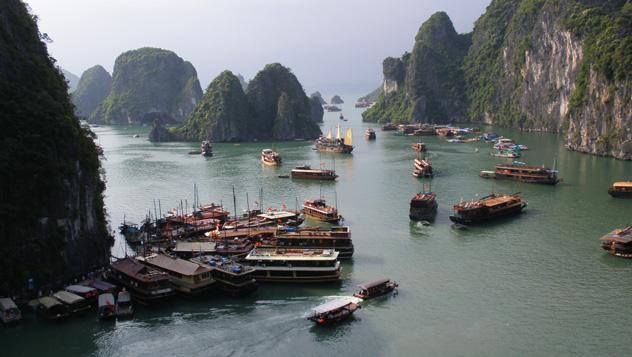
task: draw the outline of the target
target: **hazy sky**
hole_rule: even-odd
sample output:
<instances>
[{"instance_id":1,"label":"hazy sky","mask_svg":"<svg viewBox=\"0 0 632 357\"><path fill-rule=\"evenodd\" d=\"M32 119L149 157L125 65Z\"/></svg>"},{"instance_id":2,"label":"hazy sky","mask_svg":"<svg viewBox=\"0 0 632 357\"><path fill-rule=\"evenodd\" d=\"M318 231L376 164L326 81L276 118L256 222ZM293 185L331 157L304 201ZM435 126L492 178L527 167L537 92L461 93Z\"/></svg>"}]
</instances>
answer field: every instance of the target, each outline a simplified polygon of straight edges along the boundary
<instances>
[{"instance_id":1,"label":"hazy sky","mask_svg":"<svg viewBox=\"0 0 632 357\"><path fill-rule=\"evenodd\" d=\"M40 31L48 34L53 39L48 49L62 67L80 76L85 69L99 63L111 72L116 58L122 51L147 46L159 47L171 50L194 65L204 89L221 70L229 69L251 79L266 63L279 62L291 68L307 90L321 89L325 93L340 89L349 91L370 89L381 82L381 61L388 56L398 56L411 49L415 35L421 23L436 11L446 11L451 18L458 32L470 32L474 22L484 11L490 0L376 0L355 1L333 0L222 0L26 0L35 14L39 16Z\"/></svg>"}]
</instances>

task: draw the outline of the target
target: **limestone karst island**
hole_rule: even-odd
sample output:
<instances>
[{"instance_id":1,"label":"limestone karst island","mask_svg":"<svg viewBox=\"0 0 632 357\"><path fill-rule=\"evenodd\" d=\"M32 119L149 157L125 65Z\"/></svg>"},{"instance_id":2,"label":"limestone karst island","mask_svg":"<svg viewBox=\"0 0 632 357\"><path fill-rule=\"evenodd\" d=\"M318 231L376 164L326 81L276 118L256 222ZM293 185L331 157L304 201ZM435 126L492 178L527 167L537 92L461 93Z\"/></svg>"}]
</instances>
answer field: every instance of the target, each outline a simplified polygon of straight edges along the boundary
<instances>
[{"instance_id":1,"label":"limestone karst island","mask_svg":"<svg viewBox=\"0 0 632 357\"><path fill-rule=\"evenodd\" d=\"M0 356L549 356L632 356L624 337L632 311L632 0L368 0L363 2L259 0L177 1L1 0L0 15Z\"/></svg>"}]
</instances>

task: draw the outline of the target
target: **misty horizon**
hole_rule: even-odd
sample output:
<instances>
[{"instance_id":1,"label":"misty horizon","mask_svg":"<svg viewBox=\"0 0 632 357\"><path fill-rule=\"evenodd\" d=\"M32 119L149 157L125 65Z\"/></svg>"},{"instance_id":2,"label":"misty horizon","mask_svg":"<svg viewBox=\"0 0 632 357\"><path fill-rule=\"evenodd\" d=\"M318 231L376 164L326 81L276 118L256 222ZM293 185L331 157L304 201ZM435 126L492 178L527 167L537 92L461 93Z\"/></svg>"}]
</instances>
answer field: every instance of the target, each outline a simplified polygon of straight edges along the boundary
<instances>
[{"instance_id":1,"label":"misty horizon","mask_svg":"<svg viewBox=\"0 0 632 357\"><path fill-rule=\"evenodd\" d=\"M478 0L463 4L459 1L416 1L406 0L388 3L372 1L356 4L351 2L315 1L297 3L287 0L262 3L255 1L233 3L226 1L207 3L192 0L179 2L176 9L170 1L150 2L146 0L127 2L119 0L106 2L88 1L84 2L32 0L26 2L34 15L38 15L40 31L47 34L52 40L48 45L49 51L59 66L79 76L87 69L99 63L112 74L115 58L126 51L143 47L156 47L170 50L194 65L203 88L225 69L241 74L248 81L268 63L278 62L290 68L308 92L319 90L325 95L332 95L334 90L344 94L360 94L373 89L382 82L382 60L389 56L398 56L412 49L414 38L421 24L437 11L445 11L450 17L458 33L471 32L475 20L483 13L490 0Z\"/></svg>"}]
</instances>

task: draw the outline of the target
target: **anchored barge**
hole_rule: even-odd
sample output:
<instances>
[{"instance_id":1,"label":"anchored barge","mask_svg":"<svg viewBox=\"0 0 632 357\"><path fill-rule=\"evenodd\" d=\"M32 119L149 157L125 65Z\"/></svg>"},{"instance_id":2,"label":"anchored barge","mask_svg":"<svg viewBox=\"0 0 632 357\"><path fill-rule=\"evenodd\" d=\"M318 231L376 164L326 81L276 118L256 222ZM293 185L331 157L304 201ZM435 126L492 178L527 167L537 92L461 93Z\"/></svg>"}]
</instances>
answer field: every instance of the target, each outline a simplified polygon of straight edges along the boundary
<instances>
[{"instance_id":1,"label":"anchored barge","mask_svg":"<svg viewBox=\"0 0 632 357\"><path fill-rule=\"evenodd\" d=\"M246 296L256 291L258 287L256 281L253 277L254 268L239 264L228 258L219 256L206 255L190 259L190 261L210 269L212 277L216 280L219 290L226 295L234 297Z\"/></svg>"},{"instance_id":2,"label":"anchored barge","mask_svg":"<svg viewBox=\"0 0 632 357\"><path fill-rule=\"evenodd\" d=\"M632 198L632 181L629 181L625 182L616 182L608 189L608 193L613 197L622 198Z\"/></svg>"},{"instance_id":3,"label":"anchored barge","mask_svg":"<svg viewBox=\"0 0 632 357\"><path fill-rule=\"evenodd\" d=\"M320 325L336 323L347 319L358 309L360 308L358 302L350 298L341 298L326 303L313 308L311 314L308 319Z\"/></svg>"},{"instance_id":4,"label":"anchored barge","mask_svg":"<svg viewBox=\"0 0 632 357\"><path fill-rule=\"evenodd\" d=\"M315 227L295 231L279 232L273 237L261 239L258 243L258 247L266 248L303 249L320 250L336 250L339 254L337 259L351 259L354 253L354 247L351 236L351 232L349 227L333 227L330 229L326 229Z\"/></svg>"},{"instance_id":5,"label":"anchored barge","mask_svg":"<svg viewBox=\"0 0 632 357\"><path fill-rule=\"evenodd\" d=\"M316 150L322 152L345 153L350 153L353 151L352 136L352 132L351 127L347 129L344 139L341 136L340 126L337 124L337 133L336 138L332 138L331 131L325 136L322 136L317 139L315 144Z\"/></svg>"},{"instance_id":6,"label":"anchored barge","mask_svg":"<svg viewBox=\"0 0 632 357\"><path fill-rule=\"evenodd\" d=\"M134 258L128 257L127 258L119 259L111 264L105 274L106 278L123 286L129 291L137 302L145 305L155 303L162 302L174 296L175 292L169 279L169 275L156 269L152 268L141 263Z\"/></svg>"},{"instance_id":7,"label":"anchored barge","mask_svg":"<svg viewBox=\"0 0 632 357\"><path fill-rule=\"evenodd\" d=\"M536 166L529 166L515 163L513 164L497 164L495 167L494 178L500 179L504 178L529 183L534 183L554 185L560 181L558 177L558 171L553 169ZM482 171L480 176L485 177L483 173Z\"/></svg>"},{"instance_id":8,"label":"anchored barge","mask_svg":"<svg viewBox=\"0 0 632 357\"><path fill-rule=\"evenodd\" d=\"M324 180L335 180L338 176L334 170L313 169L308 165L303 166L298 166L291 170L291 175L292 179L301 179Z\"/></svg>"},{"instance_id":9,"label":"anchored barge","mask_svg":"<svg viewBox=\"0 0 632 357\"><path fill-rule=\"evenodd\" d=\"M139 257L138 260L151 267L167 273L177 292L190 296L197 296L206 294L214 290L215 286L215 281L211 276L211 269L186 260L162 254L153 254L146 257Z\"/></svg>"},{"instance_id":10,"label":"anchored barge","mask_svg":"<svg viewBox=\"0 0 632 357\"><path fill-rule=\"evenodd\" d=\"M264 149L261 153L261 160L264 164L272 166L276 166L281 165L282 161L280 154L270 149Z\"/></svg>"},{"instance_id":11,"label":"anchored barge","mask_svg":"<svg viewBox=\"0 0 632 357\"><path fill-rule=\"evenodd\" d=\"M266 282L299 283L315 283L336 282L340 280L341 267L338 258L339 253L333 250L289 249L278 249L255 248L245 258L245 263L252 266L255 270L253 276L257 281Z\"/></svg>"},{"instance_id":12,"label":"anchored barge","mask_svg":"<svg viewBox=\"0 0 632 357\"><path fill-rule=\"evenodd\" d=\"M325 200L322 197L317 199L309 200L305 200L303 204L303 214L312 218L330 223L337 224L342 218L342 216L338 214L337 207L333 206L327 205Z\"/></svg>"},{"instance_id":13,"label":"anchored barge","mask_svg":"<svg viewBox=\"0 0 632 357\"><path fill-rule=\"evenodd\" d=\"M462 202L453 206L454 213L450 218L453 222L463 224L474 224L503 217L519 214L527 206L527 202L523 200L518 193L510 195L502 195L492 194L481 199Z\"/></svg>"},{"instance_id":14,"label":"anchored barge","mask_svg":"<svg viewBox=\"0 0 632 357\"><path fill-rule=\"evenodd\" d=\"M414 221L431 221L435 219L437 213L437 209L438 205L436 201L436 194L432 192L422 192L417 194L411 199L410 204L409 218Z\"/></svg>"},{"instance_id":15,"label":"anchored barge","mask_svg":"<svg viewBox=\"0 0 632 357\"><path fill-rule=\"evenodd\" d=\"M602 242L602 248L607 251L611 254L615 256L626 258L632 258L632 226L629 226L623 229L616 229L600 238Z\"/></svg>"}]
</instances>

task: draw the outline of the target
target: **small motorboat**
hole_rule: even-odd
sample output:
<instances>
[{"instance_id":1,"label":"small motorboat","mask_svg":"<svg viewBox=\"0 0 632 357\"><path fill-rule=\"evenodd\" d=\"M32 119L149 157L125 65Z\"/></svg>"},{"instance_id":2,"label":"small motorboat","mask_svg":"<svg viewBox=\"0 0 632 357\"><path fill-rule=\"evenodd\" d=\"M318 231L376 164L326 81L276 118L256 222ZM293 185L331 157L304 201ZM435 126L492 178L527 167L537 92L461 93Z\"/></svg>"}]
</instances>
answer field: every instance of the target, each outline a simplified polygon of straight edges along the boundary
<instances>
[{"instance_id":1,"label":"small motorboat","mask_svg":"<svg viewBox=\"0 0 632 357\"><path fill-rule=\"evenodd\" d=\"M347 297L345 298L340 298L318 306L312 309L312 314L307 318L319 325L333 324L348 319L357 309L361 308L359 304L360 300L356 300L353 298Z\"/></svg>"},{"instance_id":2,"label":"small motorboat","mask_svg":"<svg viewBox=\"0 0 632 357\"><path fill-rule=\"evenodd\" d=\"M107 320L115 318L116 314L116 307L114 298L113 294L109 293L105 293L98 296L98 318L101 320Z\"/></svg>"},{"instance_id":3,"label":"small motorboat","mask_svg":"<svg viewBox=\"0 0 632 357\"><path fill-rule=\"evenodd\" d=\"M365 300L373 298L384 295L393 291L398 287L397 283L388 278L383 278L378 280L371 282L359 285L360 291L354 294L355 297Z\"/></svg>"},{"instance_id":4,"label":"small motorboat","mask_svg":"<svg viewBox=\"0 0 632 357\"><path fill-rule=\"evenodd\" d=\"M122 291L118 293L118 298L116 304L115 312L117 319L121 320L124 319L128 319L133 317L134 311L133 307L130 293L126 290L122 290Z\"/></svg>"}]
</instances>

